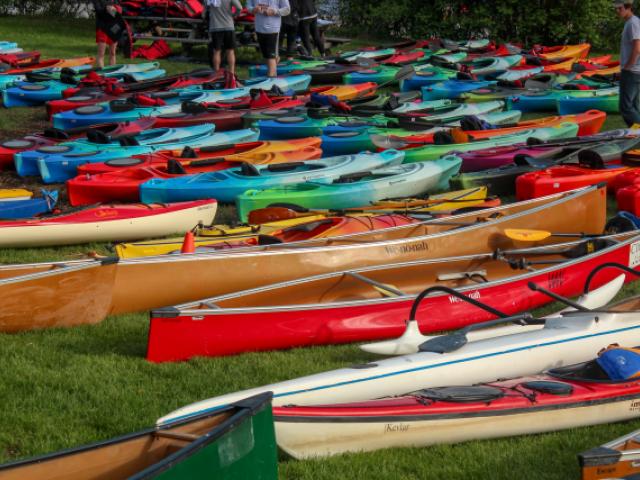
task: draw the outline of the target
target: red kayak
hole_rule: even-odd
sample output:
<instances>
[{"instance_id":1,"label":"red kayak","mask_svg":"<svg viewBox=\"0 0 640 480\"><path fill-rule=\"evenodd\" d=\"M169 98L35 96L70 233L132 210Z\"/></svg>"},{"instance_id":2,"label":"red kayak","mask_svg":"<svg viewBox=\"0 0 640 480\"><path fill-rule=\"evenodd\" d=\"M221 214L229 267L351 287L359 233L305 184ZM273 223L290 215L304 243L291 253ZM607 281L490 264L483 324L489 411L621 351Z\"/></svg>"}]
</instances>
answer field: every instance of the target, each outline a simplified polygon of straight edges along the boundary
<instances>
[{"instance_id":1,"label":"red kayak","mask_svg":"<svg viewBox=\"0 0 640 480\"><path fill-rule=\"evenodd\" d=\"M621 188L616 192L617 210L620 211L627 211L637 216L640 215L640 183L636 183Z\"/></svg>"},{"instance_id":2,"label":"red kayak","mask_svg":"<svg viewBox=\"0 0 640 480\"><path fill-rule=\"evenodd\" d=\"M452 386L420 389L418 384L415 392L402 396L350 403L309 406L286 405L273 408L278 446L294 458L306 458L395 447L422 447L437 444L538 433L632 419L640 415L637 405L640 398L640 379L613 380L596 360L584 363L555 368L545 374L469 386Z\"/></svg>"},{"instance_id":3,"label":"red kayak","mask_svg":"<svg viewBox=\"0 0 640 480\"><path fill-rule=\"evenodd\" d=\"M41 53L37 51L33 51L29 52L25 52L10 54L0 54L0 64L4 64L14 68L39 62Z\"/></svg>"},{"instance_id":4,"label":"red kayak","mask_svg":"<svg viewBox=\"0 0 640 480\"><path fill-rule=\"evenodd\" d=\"M47 114L50 118L54 114L80 107L127 97L136 93L148 92L162 90L173 90L199 84L221 81L226 81L224 72L214 72L210 70L202 70L184 74L176 75L163 78L125 84L115 84L99 88L68 88L63 93L64 99L53 100L46 103Z\"/></svg>"},{"instance_id":5,"label":"red kayak","mask_svg":"<svg viewBox=\"0 0 640 480\"><path fill-rule=\"evenodd\" d=\"M321 139L317 137L279 141L261 141L242 143L234 145L228 145L205 147L193 149L187 146L181 153L177 152L157 152L153 154L143 155L127 158L111 160L103 163L86 163L78 167L78 174L83 175L122 171L129 168L139 168L147 166L164 166L172 159L184 164L225 159L234 156L239 156L243 159L252 158L268 153L302 151L304 155L309 154L309 148L315 149L314 154L317 155L321 144Z\"/></svg>"},{"instance_id":6,"label":"red kayak","mask_svg":"<svg viewBox=\"0 0 640 480\"><path fill-rule=\"evenodd\" d=\"M47 129L44 132L27 135L21 138L10 140L0 143L0 169L14 166L13 159L15 154L21 152L52 145L84 137L86 136L97 140L104 135L114 139L127 136L135 135L154 126L154 118L142 118L133 122L104 124L87 127L80 127L70 130L65 131L53 128Z\"/></svg>"},{"instance_id":7,"label":"red kayak","mask_svg":"<svg viewBox=\"0 0 640 480\"><path fill-rule=\"evenodd\" d=\"M531 199L597 184L604 182L609 184L619 175L630 170L630 167L616 165L603 169L594 169L570 165L558 165L543 170L526 173L517 177L516 182L516 196L518 201Z\"/></svg>"},{"instance_id":8,"label":"red kayak","mask_svg":"<svg viewBox=\"0 0 640 480\"><path fill-rule=\"evenodd\" d=\"M530 281L561 295L571 297L581 292L587 275L596 267L608 262L628 264L630 252L636 246L630 233L618 243L598 239L597 244L580 242L560 247L554 244L553 255L534 249L525 254L506 255L506 260L494 260L491 253L471 256L356 269L346 272L336 272L216 297L174 307L154 310L151 314L147 359L156 362L187 360L195 356L220 356L238 354L243 352L282 349L307 346L372 341L398 337L403 334L412 303L418 294L430 285L442 285L454 288L460 293L482 301L510 315L536 308L551 301L549 297L528 287ZM434 292L421 306L417 318L420 330L424 333L461 328L466 325L494 319L494 315L444 292ZM605 269L594 278L598 287L618 276L619 272ZM556 252L568 248L566 256Z\"/></svg>"},{"instance_id":9,"label":"red kayak","mask_svg":"<svg viewBox=\"0 0 640 480\"><path fill-rule=\"evenodd\" d=\"M418 61L425 56L424 51L419 50L415 51L408 51L404 52L400 51L396 53L390 57L385 59L380 62L380 64L389 65L399 65L399 66L413 63Z\"/></svg>"},{"instance_id":10,"label":"red kayak","mask_svg":"<svg viewBox=\"0 0 640 480\"><path fill-rule=\"evenodd\" d=\"M166 179L186 175L217 171L235 167L241 167L244 162L256 164L269 164L270 169L276 170L280 167L289 167L290 163L321 158L321 149L314 147L306 147L290 152L274 152L256 156L233 159L217 156L210 159L191 161L174 157L164 154L154 154L153 166L142 166L127 168L122 170L92 175L88 174L80 175L67 181L67 191L70 204L74 206L115 201L122 202L140 202L139 192L141 184L149 180L156 178ZM158 164L164 159L164 165Z\"/></svg>"}]
</instances>

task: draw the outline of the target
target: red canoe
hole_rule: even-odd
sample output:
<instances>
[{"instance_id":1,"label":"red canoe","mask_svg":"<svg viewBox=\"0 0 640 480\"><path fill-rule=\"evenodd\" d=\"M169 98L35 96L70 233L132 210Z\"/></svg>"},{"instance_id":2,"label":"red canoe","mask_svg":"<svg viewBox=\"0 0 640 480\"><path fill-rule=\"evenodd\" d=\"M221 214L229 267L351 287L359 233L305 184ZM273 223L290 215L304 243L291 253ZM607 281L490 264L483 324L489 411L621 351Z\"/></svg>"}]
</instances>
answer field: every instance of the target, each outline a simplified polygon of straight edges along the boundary
<instances>
[{"instance_id":1,"label":"red canoe","mask_svg":"<svg viewBox=\"0 0 640 480\"><path fill-rule=\"evenodd\" d=\"M280 164L310 160L321 158L322 150L315 147L305 147L291 152L275 152L244 158L226 159L218 155L210 159L190 161L162 154L153 154L154 162L164 160L164 165L150 166L141 166L93 175L89 174L79 175L67 182L67 191L70 204L76 206L115 201L124 202L140 202L140 184L155 178L173 178L178 176L217 171L241 166L244 161L256 164L265 164L274 165L274 169Z\"/></svg>"},{"instance_id":2,"label":"red canoe","mask_svg":"<svg viewBox=\"0 0 640 480\"><path fill-rule=\"evenodd\" d=\"M587 275L596 267L608 262L628 264L632 248L637 248L640 243L629 234L616 238L623 241L585 255L583 242L571 250L578 258L568 259L564 256L545 254L536 248L526 255L509 255L513 267L533 270L520 273L513 270L508 261L495 260L488 254L365 268L316 276L222 296L174 307L155 310L151 314L147 359L156 362L185 360L195 356L222 356L245 352L341 343L369 341L398 337L403 333L412 303L418 293L431 285L446 285L508 314L513 314L535 308L550 302L550 298L539 292L532 292L526 284L533 282L560 295L573 296L581 292ZM453 329L495 318L492 314L460 300L448 293L435 293L420 305L418 320L422 333ZM601 271L595 278L594 288L619 276L619 271ZM553 251L561 249L555 244Z\"/></svg>"},{"instance_id":3,"label":"red canoe","mask_svg":"<svg viewBox=\"0 0 640 480\"><path fill-rule=\"evenodd\" d=\"M125 136L135 135L142 131L153 127L154 123L154 118L142 118L133 122L113 123L95 125L84 127L80 127L70 130L65 131L53 128L47 129L43 132L24 136L25 137L10 140L0 143L0 170L14 165L14 155L17 153L84 137L88 135L98 136L101 133L88 133L91 132L101 132L113 139Z\"/></svg>"},{"instance_id":4,"label":"red canoe","mask_svg":"<svg viewBox=\"0 0 640 480\"><path fill-rule=\"evenodd\" d=\"M321 139L317 137L307 137L309 138L275 141L260 141L243 143L232 145L205 147L193 149L189 148L179 152L157 152L153 154L143 155L127 158L112 160L102 163L88 163L78 167L78 175L105 173L119 171L129 168L140 168L144 166L166 166L169 159L173 159L182 164L225 159L230 160L245 160L249 158L258 158L266 153L289 152L301 151L303 155L308 155L309 148L316 149L315 154L320 149Z\"/></svg>"},{"instance_id":5,"label":"red canoe","mask_svg":"<svg viewBox=\"0 0 640 480\"><path fill-rule=\"evenodd\" d=\"M596 360L584 363L555 368L545 374L465 387L455 386L420 389L418 384L415 392L404 396L351 403L310 406L279 406L273 408L278 446L295 458L304 458L340 454L345 452L366 451L395 447L422 447L430 445L544 432L633 419L640 415L637 406L640 399L640 379L618 380L611 380Z\"/></svg>"},{"instance_id":6,"label":"red canoe","mask_svg":"<svg viewBox=\"0 0 640 480\"><path fill-rule=\"evenodd\" d=\"M516 196L519 201L531 199L597 184L603 182L610 183L619 175L630 170L630 167L616 165L603 169L594 169L570 165L558 165L542 170L523 174L516 178Z\"/></svg>"}]
</instances>

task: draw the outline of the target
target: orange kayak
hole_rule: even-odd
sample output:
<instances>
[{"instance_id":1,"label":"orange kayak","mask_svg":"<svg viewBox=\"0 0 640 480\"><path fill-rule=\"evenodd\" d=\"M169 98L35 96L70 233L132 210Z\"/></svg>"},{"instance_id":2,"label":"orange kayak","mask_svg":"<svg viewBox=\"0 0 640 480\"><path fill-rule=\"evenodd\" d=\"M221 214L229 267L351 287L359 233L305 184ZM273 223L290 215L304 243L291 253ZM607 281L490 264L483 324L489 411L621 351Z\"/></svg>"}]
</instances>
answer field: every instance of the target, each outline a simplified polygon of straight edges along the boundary
<instances>
[{"instance_id":1,"label":"orange kayak","mask_svg":"<svg viewBox=\"0 0 640 480\"><path fill-rule=\"evenodd\" d=\"M582 59L586 58L589 52L591 45L587 43L582 44L547 47L543 47L541 51L535 53L542 58L549 60L556 59L565 58Z\"/></svg>"},{"instance_id":2,"label":"orange kayak","mask_svg":"<svg viewBox=\"0 0 640 480\"><path fill-rule=\"evenodd\" d=\"M15 68L3 71L2 74L19 74L42 69L53 69L51 68L59 69L72 67L76 67L84 65L91 65L94 61L94 57L77 57L79 58L65 59L54 59L44 60L28 64L23 64Z\"/></svg>"}]
</instances>

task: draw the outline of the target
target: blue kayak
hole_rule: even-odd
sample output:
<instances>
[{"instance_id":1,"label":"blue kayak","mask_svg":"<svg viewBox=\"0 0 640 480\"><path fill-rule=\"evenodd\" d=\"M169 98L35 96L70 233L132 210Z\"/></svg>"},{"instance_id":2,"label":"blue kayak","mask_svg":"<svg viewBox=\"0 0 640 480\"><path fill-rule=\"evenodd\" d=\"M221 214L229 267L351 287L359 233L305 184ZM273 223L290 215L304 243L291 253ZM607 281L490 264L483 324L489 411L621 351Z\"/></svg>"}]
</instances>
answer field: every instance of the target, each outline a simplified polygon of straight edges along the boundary
<instances>
[{"instance_id":1,"label":"blue kayak","mask_svg":"<svg viewBox=\"0 0 640 480\"><path fill-rule=\"evenodd\" d=\"M30 218L45 213L50 212L54 207L58 199L58 191L53 191L41 190L43 197L24 200L0 201L0 219L17 219Z\"/></svg>"},{"instance_id":2,"label":"blue kayak","mask_svg":"<svg viewBox=\"0 0 640 480\"><path fill-rule=\"evenodd\" d=\"M69 155L65 154L52 155L39 159L37 163L38 170L44 183L55 183L65 181L77 175L77 166L88 163L101 163L111 160L164 150L181 150L187 146L194 148L211 147L256 141L259 133L253 129L242 129L203 135L198 138L187 139L169 143L127 147L116 149L109 149L89 151Z\"/></svg>"},{"instance_id":3,"label":"blue kayak","mask_svg":"<svg viewBox=\"0 0 640 480\"><path fill-rule=\"evenodd\" d=\"M396 150L386 150L379 153L365 153L333 157L317 160L258 166L245 163L242 167L207 173L177 177L169 179L152 179L142 184L140 188L141 200L145 203L159 203L214 198L221 202L233 203L237 196L250 189L264 189L310 181L330 180L359 171L367 171L386 166L399 165L404 158L404 153Z\"/></svg>"},{"instance_id":4,"label":"blue kayak","mask_svg":"<svg viewBox=\"0 0 640 480\"><path fill-rule=\"evenodd\" d=\"M442 67L433 66L417 70L411 77L400 82L400 88L402 92L413 91L420 91L422 87L431 85L435 83L441 82L456 78L458 72L456 70L444 68Z\"/></svg>"},{"instance_id":5,"label":"blue kayak","mask_svg":"<svg viewBox=\"0 0 640 480\"><path fill-rule=\"evenodd\" d=\"M424 100L451 99L458 98L461 94L475 90L487 87L496 83L495 81L482 81L460 80L446 80L448 81L434 83L434 84L422 87L422 95Z\"/></svg>"}]
</instances>

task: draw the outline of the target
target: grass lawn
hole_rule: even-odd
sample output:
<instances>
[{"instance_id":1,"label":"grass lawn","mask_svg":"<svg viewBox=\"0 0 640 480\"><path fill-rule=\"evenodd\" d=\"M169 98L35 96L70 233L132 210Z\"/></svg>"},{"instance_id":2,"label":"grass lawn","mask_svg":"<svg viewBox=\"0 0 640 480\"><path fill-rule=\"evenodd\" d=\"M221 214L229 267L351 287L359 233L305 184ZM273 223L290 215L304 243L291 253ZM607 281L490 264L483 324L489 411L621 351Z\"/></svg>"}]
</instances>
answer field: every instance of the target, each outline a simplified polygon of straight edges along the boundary
<instances>
[{"instance_id":1,"label":"grass lawn","mask_svg":"<svg viewBox=\"0 0 640 480\"><path fill-rule=\"evenodd\" d=\"M222 359L198 359L184 363L155 365L144 361L148 324L147 313L111 317L99 325L63 330L52 330L0 336L0 403L3 408L0 417L0 462L69 447L125 433L153 424L156 418L180 406L215 395L373 359L355 346L321 347L278 352L248 354ZM281 457L280 478L291 479L507 479L559 479L578 478L576 453L640 427L640 421L578 429L564 432L420 449L398 449L312 461L295 461ZM47 57L92 55L94 50L92 22L66 19L0 18L1 39L17 41L25 50L38 49ZM84 245L59 248L0 250L0 263L11 263L76 258L91 250L107 253L105 245ZM43 129L43 108L0 110L0 139L6 139L17 133ZM203 66L164 61L162 65L170 74ZM623 127L619 116L612 116L605 125L605 129ZM19 181L5 174L0 181L15 186ZM626 287L624 295L634 293L635 287Z\"/></svg>"}]
</instances>

